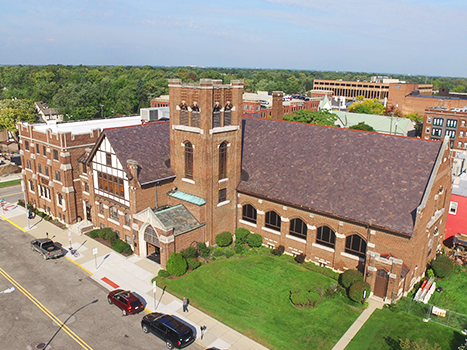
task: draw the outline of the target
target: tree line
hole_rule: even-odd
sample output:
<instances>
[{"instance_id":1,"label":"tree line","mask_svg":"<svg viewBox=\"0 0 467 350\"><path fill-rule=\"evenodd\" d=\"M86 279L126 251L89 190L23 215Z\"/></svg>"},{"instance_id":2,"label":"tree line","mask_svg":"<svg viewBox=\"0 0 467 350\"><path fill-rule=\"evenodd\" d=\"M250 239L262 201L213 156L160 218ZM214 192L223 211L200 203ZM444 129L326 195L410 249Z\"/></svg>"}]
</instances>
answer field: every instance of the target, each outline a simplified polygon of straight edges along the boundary
<instances>
[{"instance_id":1,"label":"tree line","mask_svg":"<svg viewBox=\"0 0 467 350\"><path fill-rule=\"evenodd\" d=\"M33 101L47 101L49 105L63 115L65 121L139 114L139 109L150 106L151 99L168 93L168 79L178 78L185 82L196 82L203 78L220 79L227 85L232 80L240 79L244 81L245 92L270 91L282 91L288 94L297 94L304 95L313 88L313 79L334 79L370 81L371 77L381 73L345 72L329 72L306 70L290 70L235 68L167 67L139 66L89 66L49 65L45 66L23 65L0 66L0 128L11 130L18 121L34 121ZM390 77L415 83L432 83L435 90L441 87L447 87L454 91L462 92L466 91L467 79L459 78L392 75Z\"/></svg>"}]
</instances>

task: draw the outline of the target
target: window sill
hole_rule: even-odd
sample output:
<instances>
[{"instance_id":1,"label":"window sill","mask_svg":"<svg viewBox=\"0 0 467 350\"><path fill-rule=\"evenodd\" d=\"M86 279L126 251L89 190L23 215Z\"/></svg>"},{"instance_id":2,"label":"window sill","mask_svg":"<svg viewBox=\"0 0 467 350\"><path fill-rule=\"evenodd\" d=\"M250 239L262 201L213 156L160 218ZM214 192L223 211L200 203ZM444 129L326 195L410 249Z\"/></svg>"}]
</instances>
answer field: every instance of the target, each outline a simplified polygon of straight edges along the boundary
<instances>
[{"instance_id":1,"label":"window sill","mask_svg":"<svg viewBox=\"0 0 467 350\"><path fill-rule=\"evenodd\" d=\"M364 261L364 259L359 257L360 256L358 256L344 252L341 252L340 254L345 257L355 260L360 261Z\"/></svg>"},{"instance_id":2,"label":"window sill","mask_svg":"<svg viewBox=\"0 0 467 350\"><path fill-rule=\"evenodd\" d=\"M220 183L228 181L228 178L226 178L219 180L218 183Z\"/></svg>"},{"instance_id":3,"label":"window sill","mask_svg":"<svg viewBox=\"0 0 467 350\"><path fill-rule=\"evenodd\" d=\"M127 225L123 225L123 229L125 229L131 231L131 227Z\"/></svg>"},{"instance_id":4,"label":"window sill","mask_svg":"<svg viewBox=\"0 0 467 350\"><path fill-rule=\"evenodd\" d=\"M262 227L262 231L263 229L264 231L272 233L280 236L281 234L281 232L279 231L274 230L266 227Z\"/></svg>"},{"instance_id":5,"label":"window sill","mask_svg":"<svg viewBox=\"0 0 467 350\"><path fill-rule=\"evenodd\" d=\"M217 207L220 207L230 203L230 200L226 200L228 201L224 201L217 204Z\"/></svg>"},{"instance_id":6,"label":"window sill","mask_svg":"<svg viewBox=\"0 0 467 350\"><path fill-rule=\"evenodd\" d=\"M302 243L306 243L306 239L299 238L288 234L287 236L286 234L286 238L294 240Z\"/></svg>"},{"instance_id":7,"label":"window sill","mask_svg":"<svg viewBox=\"0 0 467 350\"><path fill-rule=\"evenodd\" d=\"M120 223L116 220L109 217L108 220L110 222L120 226Z\"/></svg>"},{"instance_id":8,"label":"window sill","mask_svg":"<svg viewBox=\"0 0 467 350\"><path fill-rule=\"evenodd\" d=\"M99 213L98 216L99 217L103 219L105 219L105 216L103 214Z\"/></svg>"},{"instance_id":9,"label":"window sill","mask_svg":"<svg viewBox=\"0 0 467 350\"><path fill-rule=\"evenodd\" d=\"M185 178L180 179L184 182L190 183L191 184L195 184L195 181L191 179Z\"/></svg>"},{"instance_id":10,"label":"window sill","mask_svg":"<svg viewBox=\"0 0 467 350\"><path fill-rule=\"evenodd\" d=\"M334 253L335 251L335 249L322 245L318 243L312 243L312 246L320 249L328 251Z\"/></svg>"},{"instance_id":11,"label":"window sill","mask_svg":"<svg viewBox=\"0 0 467 350\"><path fill-rule=\"evenodd\" d=\"M239 222L246 225L251 226L255 228L257 227L257 224L247 221L240 219Z\"/></svg>"}]
</instances>

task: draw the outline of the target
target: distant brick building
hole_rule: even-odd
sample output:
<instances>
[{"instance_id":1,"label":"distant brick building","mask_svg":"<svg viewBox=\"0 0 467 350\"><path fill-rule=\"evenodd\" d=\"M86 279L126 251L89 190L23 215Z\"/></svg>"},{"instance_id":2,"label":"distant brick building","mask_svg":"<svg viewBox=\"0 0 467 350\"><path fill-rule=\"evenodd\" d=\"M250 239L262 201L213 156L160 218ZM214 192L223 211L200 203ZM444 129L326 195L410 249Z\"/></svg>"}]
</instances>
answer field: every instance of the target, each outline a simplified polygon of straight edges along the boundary
<instances>
[{"instance_id":1,"label":"distant brick building","mask_svg":"<svg viewBox=\"0 0 467 350\"><path fill-rule=\"evenodd\" d=\"M440 141L449 136L450 144L450 148L456 151L462 151L467 149L467 109L440 107L434 107L432 108L426 108L424 112L424 116L422 137L425 139L430 140Z\"/></svg>"},{"instance_id":2,"label":"distant brick building","mask_svg":"<svg viewBox=\"0 0 467 350\"><path fill-rule=\"evenodd\" d=\"M104 126L141 124L141 117L128 117L122 118L64 123L38 124L18 123L19 138L23 180L25 185L25 200L36 208L45 212L64 223L71 224L86 217L86 212L89 205L89 180L86 167L80 161L85 153L85 149L93 147Z\"/></svg>"},{"instance_id":3,"label":"distant brick building","mask_svg":"<svg viewBox=\"0 0 467 350\"><path fill-rule=\"evenodd\" d=\"M283 244L288 255L306 254L307 260L341 271L353 268L361 269L377 297L397 299L412 288L423 275L428 261L435 257L443 239L451 189L449 141L437 142L259 118L242 117L242 81L233 81L227 86L216 80L202 79L199 84L182 84L180 80L169 80L170 102L170 122L153 123L137 126L105 130L87 157L88 176L92 178L91 215L94 226L111 227L141 256L157 255L163 267L171 253L202 242L213 245L217 234L242 227L263 236L263 244L273 248Z\"/></svg>"}]
</instances>

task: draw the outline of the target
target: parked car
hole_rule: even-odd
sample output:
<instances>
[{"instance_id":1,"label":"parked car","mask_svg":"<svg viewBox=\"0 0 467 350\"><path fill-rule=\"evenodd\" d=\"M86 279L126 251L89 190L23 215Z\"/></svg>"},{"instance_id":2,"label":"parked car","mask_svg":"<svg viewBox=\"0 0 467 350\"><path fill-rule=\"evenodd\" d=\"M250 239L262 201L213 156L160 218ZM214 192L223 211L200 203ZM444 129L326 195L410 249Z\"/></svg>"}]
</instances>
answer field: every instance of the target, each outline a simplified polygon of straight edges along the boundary
<instances>
[{"instance_id":1,"label":"parked car","mask_svg":"<svg viewBox=\"0 0 467 350\"><path fill-rule=\"evenodd\" d=\"M186 347L195 341L195 337L191 326L184 322L170 315L155 312L144 316L141 322L142 329L144 333L153 333L165 342L168 349L178 348L179 349Z\"/></svg>"},{"instance_id":2,"label":"parked car","mask_svg":"<svg viewBox=\"0 0 467 350\"><path fill-rule=\"evenodd\" d=\"M110 292L107 298L109 304L113 304L120 308L122 311L123 316L136 313L141 312L144 308L142 301L135 295L131 292L127 290L118 289Z\"/></svg>"},{"instance_id":3,"label":"parked car","mask_svg":"<svg viewBox=\"0 0 467 350\"><path fill-rule=\"evenodd\" d=\"M43 239L36 239L30 242L32 251L36 251L41 254L42 254L45 260L52 258L56 258L60 257L64 255L60 244L54 243L51 239L45 238Z\"/></svg>"}]
</instances>

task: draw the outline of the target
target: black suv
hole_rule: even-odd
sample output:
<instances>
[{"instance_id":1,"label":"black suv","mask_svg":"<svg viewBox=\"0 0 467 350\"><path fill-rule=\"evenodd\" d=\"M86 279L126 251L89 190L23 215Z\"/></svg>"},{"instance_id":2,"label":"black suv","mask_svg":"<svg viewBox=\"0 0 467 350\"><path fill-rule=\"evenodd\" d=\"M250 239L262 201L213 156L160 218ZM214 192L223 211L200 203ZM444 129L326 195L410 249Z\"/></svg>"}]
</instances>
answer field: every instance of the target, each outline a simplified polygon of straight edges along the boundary
<instances>
[{"instance_id":1,"label":"black suv","mask_svg":"<svg viewBox=\"0 0 467 350\"><path fill-rule=\"evenodd\" d=\"M187 346L195 341L195 337L192 328L187 324L180 320L173 317L173 316L155 312L144 316L141 322L142 329L145 334L151 332L166 342L167 348L172 350L175 346L178 350Z\"/></svg>"}]
</instances>

